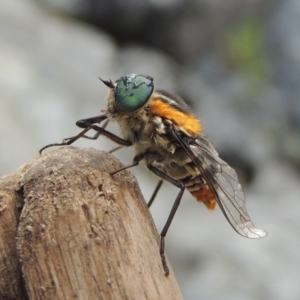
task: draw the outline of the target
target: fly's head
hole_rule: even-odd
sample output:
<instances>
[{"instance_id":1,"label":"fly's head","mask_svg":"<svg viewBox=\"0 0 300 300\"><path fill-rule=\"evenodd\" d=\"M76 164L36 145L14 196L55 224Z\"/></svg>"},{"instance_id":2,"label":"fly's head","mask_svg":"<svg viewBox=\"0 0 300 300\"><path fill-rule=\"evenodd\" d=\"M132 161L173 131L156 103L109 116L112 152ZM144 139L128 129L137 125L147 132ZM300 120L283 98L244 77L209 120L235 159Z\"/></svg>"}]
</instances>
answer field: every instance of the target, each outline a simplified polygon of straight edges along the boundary
<instances>
[{"instance_id":1,"label":"fly's head","mask_svg":"<svg viewBox=\"0 0 300 300\"><path fill-rule=\"evenodd\" d=\"M101 79L103 83L109 87L110 89L109 93L106 99L108 103L107 109L107 113L111 118L120 119L127 118L139 112L146 105L152 94L154 89L153 79L151 77L137 74L129 74L120 78L114 83L111 81L106 81Z\"/></svg>"}]
</instances>

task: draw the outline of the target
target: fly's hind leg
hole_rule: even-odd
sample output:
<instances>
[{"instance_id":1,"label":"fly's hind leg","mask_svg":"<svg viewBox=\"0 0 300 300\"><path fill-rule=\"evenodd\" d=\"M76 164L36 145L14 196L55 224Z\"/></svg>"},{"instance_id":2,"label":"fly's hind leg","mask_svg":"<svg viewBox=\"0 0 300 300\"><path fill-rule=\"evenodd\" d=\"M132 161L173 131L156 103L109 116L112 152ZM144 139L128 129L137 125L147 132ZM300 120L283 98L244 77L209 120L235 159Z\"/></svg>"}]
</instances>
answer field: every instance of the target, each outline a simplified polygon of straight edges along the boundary
<instances>
[{"instance_id":1,"label":"fly's hind leg","mask_svg":"<svg viewBox=\"0 0 300 300\"><path fill-rule=\"evenodd\" d=\"M157 184L155 189L148 203L147 204L148 208L150 208L156 197L156 196L160 189L163 183L163 181L164 180L160 179Z\"/></svg>"},{"instance_id":2,"label":"fly's hind leg","mask_svg":"<svg viewBox=\"0 0 300 300\"><path fill-rule=\"evenodd\" d=\"M180 191L177 196L174 203L166 223L160 235L161 238L160 243L160 254L163 267L166 276L170 275L169 274L169 269L166 262L165 253L165 237L173 219L177 210L183 195L185 188L184 184L182 182L171 177L167 174L159 169L151 165L147 166L149 170L162 179L158 183L154 192L148 204L148 208L153 201L163 182L164 179L180 189ZM144 153L134 156L133 163L130 165L126 166L111 173L112 176L119 172L124 170L138 165L140 161L144 158Z\"/></svg>"},{"instance_id":3,"label":"fly's hind leg","mask_svg":"<svg viewBox=\"0 0 300 300\"><path fill-rule=\"evenodd\" d=\"M184 184L182 182L171 177L167 174L159 169L151 165L147 166L151 172L174 185L180 189L180 191L177 196L174 203L166 223L160 235L161 238L160 243L160 254L164 271L166 276L170 275L169 274L169 269L166 262L165 253L165 237L173 219L177 210L183 195L185 188Z\"/></svg>"}]
</instances>

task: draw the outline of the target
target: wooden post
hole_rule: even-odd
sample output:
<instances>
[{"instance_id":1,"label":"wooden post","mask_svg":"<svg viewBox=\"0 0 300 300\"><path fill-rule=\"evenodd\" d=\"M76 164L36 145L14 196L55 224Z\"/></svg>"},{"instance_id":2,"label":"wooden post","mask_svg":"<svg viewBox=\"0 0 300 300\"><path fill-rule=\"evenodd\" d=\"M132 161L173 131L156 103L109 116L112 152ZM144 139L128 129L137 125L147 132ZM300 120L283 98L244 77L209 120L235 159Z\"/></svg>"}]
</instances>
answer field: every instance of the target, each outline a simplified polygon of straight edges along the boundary
<instances>
[{"instance_id":1,"label":"wooden post","mask_svg":"<svg viewBox=\"0 0 300 300\"><path fill-rule=\"evenodd\" d=\"M81 149L70 147L63 147L40 156L28 163L15 173L0 180L0 299L88 299L131 299L183 299L170 265L170 275L165 277L159 253L159 237L146 204L142 196L134 176L126 170L111 176L110 172L122 167L119 161L110 154L92 149Z\"/></svg>"}]
</instances>

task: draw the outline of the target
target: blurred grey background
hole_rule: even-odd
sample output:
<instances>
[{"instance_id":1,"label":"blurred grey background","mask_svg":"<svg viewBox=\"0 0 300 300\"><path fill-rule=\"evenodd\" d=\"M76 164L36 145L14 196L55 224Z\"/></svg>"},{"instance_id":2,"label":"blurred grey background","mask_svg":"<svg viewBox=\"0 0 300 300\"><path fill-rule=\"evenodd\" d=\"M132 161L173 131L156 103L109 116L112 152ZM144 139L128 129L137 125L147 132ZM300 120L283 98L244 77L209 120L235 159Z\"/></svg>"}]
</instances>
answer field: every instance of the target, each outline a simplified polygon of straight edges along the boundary
<instances>
[{"instance_id":1,"label":"blurred grey background","mask_svg":"<svg viewBox=\"0 0 300 300\"><path fill-rule=\"evenodd\" d=\"M179 94L190 104L203 123L206 132L222 156L237 169L246 194L248 211L255 225L268 231L269 236L261 240L249 240L235 234L219 210L211 213L186 192L166 239L166 249L185 299L237 299L241 300L260 299L300 299L300 114L300 0L294 0L185 0L126 0L22 0L18 1L0 0L0 176L13 172L30 159L38 155L38 150L45 145L76 134L81 130L74 125L77 120L97 115L105 106L106 88L97 77L114 80L127 73L141 73L153 76L155 85ZM151 209L158 231L162 229L178 190L166 183ZM141 166L131 170L138 176L143 195L148 201L157 180ZM79 140L74 146L109 150L115 145L103 137L96 141ZM133 156L132 149L123 149L114 154L125 164L130 163ZM109 130L118 133L117 125L110 124Z\"/></svg>"}]
</instances>

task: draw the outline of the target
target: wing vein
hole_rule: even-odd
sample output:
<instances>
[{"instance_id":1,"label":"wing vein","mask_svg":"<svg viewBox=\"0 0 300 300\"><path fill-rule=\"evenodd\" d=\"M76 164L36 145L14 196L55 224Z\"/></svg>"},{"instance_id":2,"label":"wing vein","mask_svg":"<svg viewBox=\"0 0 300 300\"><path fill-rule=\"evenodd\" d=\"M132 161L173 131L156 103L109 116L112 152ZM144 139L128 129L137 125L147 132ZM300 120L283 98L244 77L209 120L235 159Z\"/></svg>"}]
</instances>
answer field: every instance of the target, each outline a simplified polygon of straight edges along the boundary
<instances>
[{"instance_id":1,"label":"wing vein","mask_svg":"<svg viewBox=\"0 0 300 300\"><path fill-rule=\"evenodd\" d=\"M208 140L201 136L194 138L189 137L178 130L178 129L171 125L169 128L170 133L174 138L186 152L195 165L199 170L202 176L215 198L222 212L229 223L237 233L245 237L252 238L260 238L265 236L268 234L263 230L256 228L252 222L247 212L245 204L245 198L236 174L234 170L218 156L218 154Z\"/></svg>"}]
</instances>

